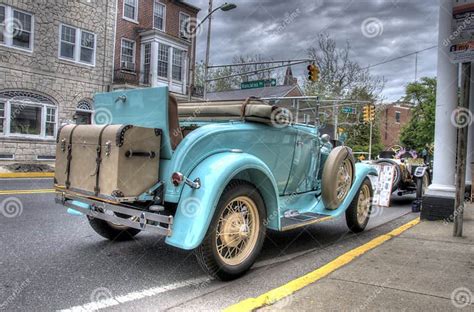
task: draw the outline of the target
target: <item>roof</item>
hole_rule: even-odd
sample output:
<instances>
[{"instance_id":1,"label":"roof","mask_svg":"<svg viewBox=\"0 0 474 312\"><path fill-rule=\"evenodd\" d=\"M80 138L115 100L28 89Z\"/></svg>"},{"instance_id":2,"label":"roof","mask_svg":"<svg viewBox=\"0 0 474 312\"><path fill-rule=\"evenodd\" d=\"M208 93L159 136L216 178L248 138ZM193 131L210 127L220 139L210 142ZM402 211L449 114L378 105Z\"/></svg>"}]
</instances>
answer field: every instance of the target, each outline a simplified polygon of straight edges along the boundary
<instances>
[{"instance_id":1,"label":"roof","mask_svg":"<svg viewBox=\"0 0 474 312\"><path fill-rule=\"evenodd\" d=\"M207 93L207 99L212 101L215 100L244 100L250 97L258 97L262 98L275 97L283 97L296 88L300 91L301 95L302 94L301 90L298 85L285 85L281 86L277 86L261 88L251 89L235 90Z\"/></svg>"},{"instance_id":2,"label":"roof","mask_svg":"<svg viewBox=\"0 0 474 312\"><path fill-rule=\"evenodd\" d=\"M187 7L187 8L192 10L196 12L196 13L200 11L201 9L184 1L178 0L174 0L174 2L185 7Z\"/></svg>"}]
</instances>

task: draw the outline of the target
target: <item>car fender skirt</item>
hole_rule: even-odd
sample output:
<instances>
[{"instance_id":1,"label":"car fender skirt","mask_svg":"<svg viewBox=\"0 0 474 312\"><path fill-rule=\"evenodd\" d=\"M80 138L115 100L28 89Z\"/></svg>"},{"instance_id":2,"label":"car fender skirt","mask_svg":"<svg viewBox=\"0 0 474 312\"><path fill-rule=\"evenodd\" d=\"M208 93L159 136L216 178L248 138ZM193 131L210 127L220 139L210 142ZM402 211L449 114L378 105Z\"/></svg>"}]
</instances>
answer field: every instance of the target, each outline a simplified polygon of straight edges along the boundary
<instances>
[{"instance_id":1,"label":"car fender skirt","mask_svg":"<svg viewBox=\"0 0 474 312\"><path fill-rule=\"evenodd\" d=\"M200 189L194 189L185 186L182 191L173 223L172 235L165 239L167 244L186 250L190 250L199 246L207 232L220 197L227 184L232 180L236 179L245 180L256 186L264 200L267 212L268 219L265 224L270 228L278 229L279 225L278 210L278 192L275 180L268 166L255 156L245 153L222 152L209 157L204 160L194 169L188 178L192 180L198 178L202 181Z\"/></svg>"}]
</instances>

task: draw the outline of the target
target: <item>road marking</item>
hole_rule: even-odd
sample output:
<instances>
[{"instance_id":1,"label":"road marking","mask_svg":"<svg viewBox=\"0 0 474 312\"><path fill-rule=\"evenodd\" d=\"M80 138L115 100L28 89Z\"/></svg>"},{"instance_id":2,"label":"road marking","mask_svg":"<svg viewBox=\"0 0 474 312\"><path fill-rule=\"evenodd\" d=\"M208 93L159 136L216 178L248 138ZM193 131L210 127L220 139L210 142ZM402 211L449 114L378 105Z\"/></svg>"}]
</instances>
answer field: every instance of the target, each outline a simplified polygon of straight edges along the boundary
<instances>
[{"instance_id":1,"label":"road marking","mask_svg":"<svg viewBox=\"0 0 474 312\"><path fill-rule=\"evenodd\" d=\"M41 178L50 177L48 178L54 177L54 172L24 172L20 173L0 173L0 178Z\"/></svg>"},{"instance_id":2,"label":"road marking","mask_svg":"<svg viewBox=\"0 0 474 312\"><path fill-rule=\"evenodd\" d=\"M98 301L93 301L86 304L80 305L58 311L60 312L74 312L95 311L101 309L107 308L125 303L142 299L147 297L151 297L160 294L170 291L175 290L186 287L203 285L207 283L212 280L208 277L201 277L203 278L198 278L175 283L163 286L146 289L145 290L132 292L124 295L113 297L115 296L110 296L110 298L103 299ZM110 293L110 289L106 291Z\"/></svg>"},{"instance_id":3,"label":"road marking","mask_svg":"<svg viewBox=\"0 0 474 312\"><path fill-rule=\"evenodd\" d=\"M399 235L419 223L420 219L418 218L388 233L375 238L367 243L356 248L340 256L334 260L319 268L314 271L289 282L286 284L271 290L255 298L249 298L228 307L224 310L225 312L244 311L252 311L263 306L270 305L317 281L349 263L358 257L371 250L381 245L387 241Z\"/></svg>"},{"instance_id":4,"label":"road marking","mask_svg":"<svg viewBox=\"0 0 474 312\"><path fill-rule=\"evenodd\" d=\"M33 194L52 193L56 192L55 191L54 189L32 189L30 190L0 190L0 195L16 195Z\"/></svg>"}]
</instances>

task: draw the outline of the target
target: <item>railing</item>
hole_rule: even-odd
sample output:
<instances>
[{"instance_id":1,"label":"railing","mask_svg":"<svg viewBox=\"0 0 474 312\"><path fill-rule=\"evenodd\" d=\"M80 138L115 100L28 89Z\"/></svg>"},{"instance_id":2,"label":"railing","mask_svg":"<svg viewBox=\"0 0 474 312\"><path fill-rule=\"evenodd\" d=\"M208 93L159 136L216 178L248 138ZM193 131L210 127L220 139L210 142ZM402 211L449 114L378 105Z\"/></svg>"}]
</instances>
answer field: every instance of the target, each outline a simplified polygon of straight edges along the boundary
<instances>
[{"instance_id":1,"label":"railing","mask_svg":"<svg viewBox=\"0 0 474 312\"><path fill-rule=\"evenodd\" d=\"M125 69L116 69L114 72L114 84L129 84L138 86L139 85L147 85L147 86L151 85L151 74L148 69L142 72L138 70L133 71Z\"/></svg>"}]
</instances>

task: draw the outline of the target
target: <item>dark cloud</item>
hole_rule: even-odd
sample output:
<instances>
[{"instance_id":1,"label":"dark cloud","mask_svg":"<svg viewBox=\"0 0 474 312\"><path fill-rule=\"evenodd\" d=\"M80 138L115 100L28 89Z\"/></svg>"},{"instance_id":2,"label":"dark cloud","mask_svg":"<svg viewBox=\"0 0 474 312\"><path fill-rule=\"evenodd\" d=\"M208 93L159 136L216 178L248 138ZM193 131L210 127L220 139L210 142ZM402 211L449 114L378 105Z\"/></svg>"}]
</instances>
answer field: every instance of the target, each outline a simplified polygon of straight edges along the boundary
<instances>
[{"instance_id":1,"label":"dark cloud","mask_svg":"<svg viewBox=\"0 0 474 312\"><path fill-rule=\"evenodd\" d=\"M211 64L231 63L234 56L260 54L267 58L280 59L305 58L307 49L316 45L317 36L324 31L334 38L341 47L347 40L352 47L352 57L365 67L432 46L437 45L438 0L313 0L309 1L297 0L272 0L260 1L234 0L238 7L230 12L216 12L213 18ZM384 95L387 100L398 100L403 94L405 85L415 79L415 55L373 68L371 72L375 75L383 76L387 81ZM436 75L436 48L418 54L418 77ZM207 30L205 25L198 38L198 60L204 59L205 45ZM203 18L207 14L208 0L188 0L188 2L201 8L199 17ZM294 67L294 74L300 76L300 82L305 74L304 66ZM215 7L225 1L214 1Z\"/></svg>"}]
</instances>

